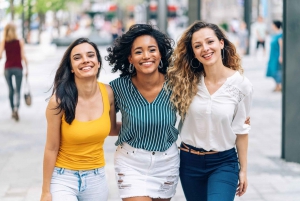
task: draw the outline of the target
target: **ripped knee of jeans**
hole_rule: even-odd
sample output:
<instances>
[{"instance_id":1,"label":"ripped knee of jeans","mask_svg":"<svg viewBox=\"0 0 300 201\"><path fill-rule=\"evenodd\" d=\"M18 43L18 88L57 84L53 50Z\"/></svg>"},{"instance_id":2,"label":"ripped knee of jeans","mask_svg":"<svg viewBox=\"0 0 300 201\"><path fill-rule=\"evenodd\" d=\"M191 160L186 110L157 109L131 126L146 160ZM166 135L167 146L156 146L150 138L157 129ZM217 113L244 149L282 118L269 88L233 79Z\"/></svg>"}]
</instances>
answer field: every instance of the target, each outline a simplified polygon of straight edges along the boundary
<instances>
[{"instance_id":1,"label":"ripped knee of jeans","mask_svg":"<svg viewBox=\"0 0 300 201\"><path fill-rule=\"evenodd\" d=\"M161 192L165 192L171 190L176 187L177 181L177 176L170 176L166 177L166 182L165 180L163 184L161 184L159 191Z\"/></svg>"},{"instance_id":2,"label":"ripped knee of jeans","mask_svg":"<svg viewBox=\"0 0 300 201\"><path fill-rule=\"evenodd\" d=\"M118 174L117 172L118 180L117 178L118 188L121 189L130 188L131 186L131 184L126 183L125 184L123 179L125 176L125 174L119 172Z\"/></svg>"}]
</instances>

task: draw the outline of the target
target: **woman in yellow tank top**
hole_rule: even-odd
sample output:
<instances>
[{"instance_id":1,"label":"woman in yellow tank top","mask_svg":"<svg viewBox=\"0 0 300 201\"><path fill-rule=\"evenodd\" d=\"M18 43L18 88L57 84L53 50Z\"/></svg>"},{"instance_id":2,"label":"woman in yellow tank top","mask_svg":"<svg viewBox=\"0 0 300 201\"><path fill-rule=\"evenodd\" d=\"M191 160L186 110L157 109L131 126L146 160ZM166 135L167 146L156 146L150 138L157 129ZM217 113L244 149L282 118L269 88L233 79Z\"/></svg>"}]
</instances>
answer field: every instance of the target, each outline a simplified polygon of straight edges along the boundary
<instances>
[{"instance_id":1,"label":"woman in yellow tank top","mask_svg":"<svg viewBox=\"0 0 300 201\"><path fill-rule=\"evenodd\" d=\"M85 38L79 38L69 46L64 55L55 76L52 96L46 109L47 127L47 137L44 154L43 177L43 186L42 190L41 201L57 201L72 200L97 201L106 201L108 193L104 170L105 161L103 147L104 139L109 135L117 135L121 125L116 123L116 119L114 103L114 96L110 86L97 82L102 62L101 57L96 45Z\"/></svg>"}]
</instances>

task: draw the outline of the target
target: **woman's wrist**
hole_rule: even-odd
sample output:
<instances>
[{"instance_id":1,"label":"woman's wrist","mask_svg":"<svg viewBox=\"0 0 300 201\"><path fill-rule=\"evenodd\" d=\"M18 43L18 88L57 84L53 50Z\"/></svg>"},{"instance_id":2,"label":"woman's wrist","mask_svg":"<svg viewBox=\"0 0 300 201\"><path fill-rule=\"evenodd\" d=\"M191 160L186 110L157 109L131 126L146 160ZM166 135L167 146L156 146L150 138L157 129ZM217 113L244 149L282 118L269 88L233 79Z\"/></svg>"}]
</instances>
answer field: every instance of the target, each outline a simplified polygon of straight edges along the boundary
<instances>
[{"instance_id":1,"label":"woman's wrist","mask_svg":"<svg viewBox=\"0 0 300 201\"><path fill-rule=\"evenodd\" d=\"M241 167L240 170L240 172L247 172L247 168L245 168Z\"/></svg>"},{"instance_id":2,"label":"woman's wrist","mask_svg":"<svg viewBox=\"0 0 300 201\"><path fill-rule=\"evenodd\" d=\"M42 189L42 193L46 193L44 194L49 193L50 193L50 186L45 187L43 184Z\"/></svg>"}]
</instances>

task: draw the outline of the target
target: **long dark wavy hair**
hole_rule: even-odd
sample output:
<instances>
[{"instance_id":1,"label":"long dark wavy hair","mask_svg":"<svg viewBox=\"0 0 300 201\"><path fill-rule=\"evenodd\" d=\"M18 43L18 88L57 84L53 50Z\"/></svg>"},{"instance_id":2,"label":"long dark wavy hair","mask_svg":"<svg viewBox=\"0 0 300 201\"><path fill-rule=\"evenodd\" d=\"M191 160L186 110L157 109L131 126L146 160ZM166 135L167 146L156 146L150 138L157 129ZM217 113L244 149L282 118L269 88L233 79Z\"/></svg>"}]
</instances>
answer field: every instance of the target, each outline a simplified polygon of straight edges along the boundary
<instances>
[{"instance_id":1,"label":"long dark wavy hair","mask_svg":"<svg viewBox=\"0 0 300 201\"><path fill-rule=\"evenodd\" d=\"M136 24L131 26L129 30L124 34L116 39L112 47L107 48L108 54L105 58L105 60L109 61L109 65L113 66L112 72L121 71L120 77L128 75L134 76L136 73L135 69L131 74L128 69L130 64L128 58L131 54L132 45L135 39L140 36L144 35L148 35L152 37L156 40L161 56L161 60L163 64L163 68L158 68L159 72L166 75L166 71L169 66L169 59L173 52L174 41L165 34L156 29L152 25L144 24Z\"/></svg>"},{"instance_id":2,"label":"long dark wavy hair","mask_svg":"<svg viewBox=\"0 0 300 201\"><path fill-rule=\"evenodd\" d=\"M75 117L75 112L78 100L78 92L75 81L74 74L70 71L72 70L71 61L71 52L75 46L80 44L87 43L94 47L98 61L100 62L100 68L99 68L96 76L99 77L101 66L102 68L102 61L100 53L96 45L87 38L79 38L72 43L66 50L58 68L54 80L52 93L51 97L54 93L56 96L56 101L59 105L53 109L58 109L59 113L63 111L65 115L65 121L69 124L71 124Z\"/></svg>"}]
</instances>

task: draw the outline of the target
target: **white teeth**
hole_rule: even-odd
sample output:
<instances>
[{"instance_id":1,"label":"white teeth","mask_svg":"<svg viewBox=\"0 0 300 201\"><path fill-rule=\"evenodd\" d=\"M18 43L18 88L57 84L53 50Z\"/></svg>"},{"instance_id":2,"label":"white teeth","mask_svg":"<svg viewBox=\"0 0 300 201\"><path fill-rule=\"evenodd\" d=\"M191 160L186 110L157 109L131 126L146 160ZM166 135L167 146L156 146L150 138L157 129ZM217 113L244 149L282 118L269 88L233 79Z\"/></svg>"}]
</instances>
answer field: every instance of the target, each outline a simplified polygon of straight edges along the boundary
<instances>
[{"instance_id":1,"label":"white teeth","mask_svg":"<svg viewBox=\"0 0 300 201\"><path fill-rule=\"evenodd\" d=\"M203 56L205 58L206 58L212 55L212 53L208 54Z\"/></svg>"},{"instance_id":2,"label":"white teeth","mask_svg":"<svg viewBox=\"0 0 300 201\"><path fill-rule=\"evenodd\" d=\"M89 67L85 67L81 69L83 70L88 70L92 68L88 66Z\"/></svg>"},{"instance_id":3,"label":"white teeth","mask_svg":"<svg viewBox=\"0 0 300 201\"><path fill-rule=\"evenodd\" d=\"M153 62L146 62L142 64L149 65Z\"/></svg>"}]
</instances>

